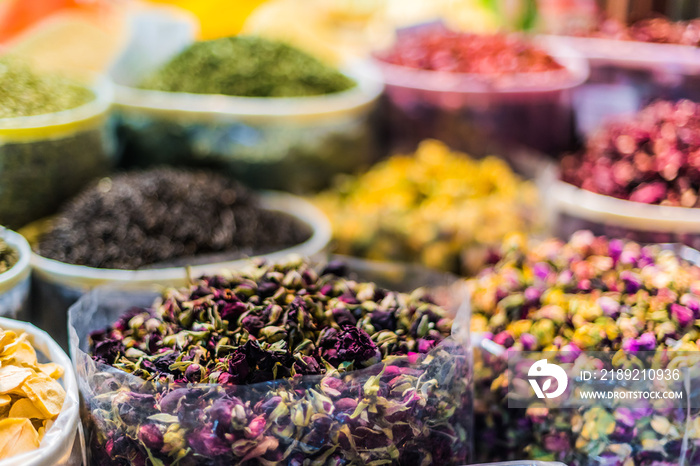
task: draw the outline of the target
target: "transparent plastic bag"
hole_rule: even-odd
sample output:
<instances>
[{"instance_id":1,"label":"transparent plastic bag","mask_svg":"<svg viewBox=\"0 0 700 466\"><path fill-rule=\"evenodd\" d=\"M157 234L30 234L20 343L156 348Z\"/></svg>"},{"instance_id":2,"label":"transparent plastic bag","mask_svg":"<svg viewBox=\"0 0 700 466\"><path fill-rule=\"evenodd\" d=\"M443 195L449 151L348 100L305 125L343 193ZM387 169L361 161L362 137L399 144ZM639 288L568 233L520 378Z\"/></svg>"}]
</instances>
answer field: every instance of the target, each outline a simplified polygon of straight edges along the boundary
<instances>
[{"instance_id":1,"label":"transparent plastic bag","mask_svg":"<svg viewBox=\"0 0 700 466\"><path fill-rule=\"evenodd\" d=\"M70 359L54 340L45 332L27 323L0 317L0 328L28 334L30 343L37 351L37 356L42 360L54 362L62 366L64 370L64 376L59 380L65 388L66 396L61 411L56 420L46 432L38 449L8 458L0 462L0 466L20 465L25 466L77 466L85 464L85 457L83 433L80 422L78 386Z\"/></svg>"},{"instance_id":2,"label":"transparent plastic bag","mask_svg":"<svg viewBox=\"0 0 700 466\"><path fill-rule=\"evenodd\" d=\"M405 285L398 289L413 289L416 280L428 287L435 301L456 315L452 337L446 339L427 353L391 358L362 370L313 376L302 376L249 385L187 384L156 386L132 375L94 361L86 352L88 332L108 326L130 306L149 307L156 295L152 293L127 293L118 290L99 288L85 296L72 307L69 314L71 349L80 384L91 460L98 464L119 464L149 460L156 464L172 464L180 453L184 464L302 464L305 460L323 464L459 464L469 461L471 456L471 348L469 344L469 307L464 283L440 274L431 273L429 279L423 269L385 264L358 272L359 279L375 281L383 287L388 282Z\"/></svg>"}]
</instances>

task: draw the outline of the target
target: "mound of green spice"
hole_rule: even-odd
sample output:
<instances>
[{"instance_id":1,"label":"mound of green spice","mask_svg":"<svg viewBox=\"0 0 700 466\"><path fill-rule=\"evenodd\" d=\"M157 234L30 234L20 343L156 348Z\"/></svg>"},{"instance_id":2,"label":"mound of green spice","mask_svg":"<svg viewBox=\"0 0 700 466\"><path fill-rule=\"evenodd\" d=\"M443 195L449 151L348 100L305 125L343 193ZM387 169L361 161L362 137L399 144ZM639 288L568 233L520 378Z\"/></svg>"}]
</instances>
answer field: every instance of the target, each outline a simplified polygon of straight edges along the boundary
<instances>
[{"instance_id":1,"label":"mound of green spice","mask_svg":"<svg viewBox=\"0 0 700 466\"><path fill-rule=\"evenodd\" d=\"M238 36L194 43L140 83L139 88L164 91L255 97L292 97L322 95L343 91L355 86L355 82L340 72L308 54L287 44L256 37Z\"/></svg>"},{"instance_id":2,"label":"mound of green spice","mask_svg":"<svg viewBox=\"0 0 700 466\"><path fill-rule=\"evenodd\" d=\"M8 56L0 58L0 118L7 118L29 116L56 112L71 109L84 104L94 99L94 93L85 87L69 79L57 75L36 73L29 65L17 58Z\"/></svg>"},{"instance_id":3,"label":"mound of green spice","mask_svg":"<svg viewBox=\"0 0 700 466\"><path fill-rule=\"evenodd\" d=\"M0 274L5 272L12 268L17 262L19 258L17 251L10 246L0 237Z\"/></svg>"}]
</instances>

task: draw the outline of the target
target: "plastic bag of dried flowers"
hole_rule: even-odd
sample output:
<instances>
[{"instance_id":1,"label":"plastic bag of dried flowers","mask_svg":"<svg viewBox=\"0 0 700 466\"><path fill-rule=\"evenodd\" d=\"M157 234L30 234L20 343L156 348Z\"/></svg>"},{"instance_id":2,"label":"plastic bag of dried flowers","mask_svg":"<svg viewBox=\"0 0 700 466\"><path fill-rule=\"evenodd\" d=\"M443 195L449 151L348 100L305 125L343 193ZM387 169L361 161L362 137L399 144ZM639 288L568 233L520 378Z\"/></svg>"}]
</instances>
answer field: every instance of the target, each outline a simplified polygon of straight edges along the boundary
<instances>
[{"instance_id":1,"label":"plastic bag of dried flowers","mask_svg":"<svg viewBox=\"0 0 700 466\"><path fill-rule=\"evenodd\" d=\"M476 458L557 460L570 465L604 464L613 466L662 465L677 464L681 457L691 465L700 462L700 428L700 409L644 402L631 408L623 403L597 404L575 408L550 408L538 402L520 410L508 408L508 378L513 377L506 360L509 351L557 352L574 355L589 352L655 352L671 358L673 351L697 353L700 343L700 268L692 263L700 256L696 250L668 245L643 246L637 243L595 236L588 231L579 231L567 243L554 238L530 245L521 236L515 235L504 242L501 260L469 282L473 307L472 330L482 339L475 357Z\"/></svg>"},{"instance_id":2,"label":"plastic bag of dried flowers","mask_svg":"<svg viewBox=\"0 0 700 466\"><path fill-rule=\"evenodd\" d=\"M366 267L363 262L330 262L322 267L300 259L281 265L255 263L249 270L202 278L183 289L168 289L161 295L100 289L84 297L70 310L71 344L82 392L91 461L101 464L208 465L329 464L463 464L471 458L471 352L469 344L469 308L465 284L453 277L400 266ZM381 281L412 291L408 294L389 290L375 283ZM416 281L426 286L414 290Z\"/></svg>"}]
</instances>

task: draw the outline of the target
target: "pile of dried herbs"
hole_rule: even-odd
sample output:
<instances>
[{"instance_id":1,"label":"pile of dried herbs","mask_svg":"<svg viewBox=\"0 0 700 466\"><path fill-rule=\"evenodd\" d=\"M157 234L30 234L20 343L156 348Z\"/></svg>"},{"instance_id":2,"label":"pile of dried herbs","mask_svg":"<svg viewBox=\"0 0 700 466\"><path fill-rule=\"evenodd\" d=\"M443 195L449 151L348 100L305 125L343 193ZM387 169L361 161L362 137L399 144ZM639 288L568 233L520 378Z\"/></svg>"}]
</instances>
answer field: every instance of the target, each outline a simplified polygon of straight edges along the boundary
<instances>
[{"instance_id":1,"label":"pile of dried herbs","mask_svg":"<svg viewBox=\"0 0 700 466\"><path fill-rule=\"evenodd\" d=\"M158 168L140 172L125 173L98 181L67 204L55 220L51 229L42 236L38 245L39 255L63 262L100 268L136 269L148 266L183 265L195 261L195 256L209 255L214 261L238 259L247 256L275 251L301 243L312 235L309 227L287 214L262 209L257 196L229 178L208 172L189 171L169 168Z\"/></svg>"},{"instance_id":2,"label":"pile of dried herbs","mask_svg":"<svg viewBox=\"0 0 700 466\"><path fill-rule=\"evenodd\" d=\"M89 102L95 98L93 92L81 85L65 78L53 75L36 73L28 65L16 57L0 57L0 118L23 117L56 112L71 109Z\"/></svg>"},{"instance_id":3,"label":"pile of dried herbs","mask_svg":"<svg viewBox=\"0 0 700 466\"><path fill-rule=\"evenodd\" d=\"M340 72L308 54L287 44L257 37L238 36L194 43L139 84L141 88L161 91L255 97L296 97L329 94L346 90L355 86L355 82Z\"/></svg>"},{"instance_id":4,"label":"pile of dried herbs","mask_svg":"<svg viewBox=\"0 0 700 466\"><path fill-rule=\"evenodd\" d=\"M434 304L425 289L404 295L346 277L344 264L332 262L319 272L307 262L299 261L281 265L258 264L249 272L203 278L188 288L167 290L150 309L131 308L111 327L90 334L90 351L98 365L90 384L96 392L89 398L92 455L103 464L143 464L149 459L152 464L294 464L432 464L461 464L468 458L471 402L469 398L470 359L457 338L449 338L453 321L444 309Z\"/></svg>"},{"instance_id":5,"label":"pile of dried herbs","mask_svg":"<svg viewBox=\"0 0 700 466\"><path fill-rule=\"evenodd\" d=\"M5 272L12 268L16 264L19 259L18 252L10 246L0 237L0 274Z\"/></svg>"}]
</instances>

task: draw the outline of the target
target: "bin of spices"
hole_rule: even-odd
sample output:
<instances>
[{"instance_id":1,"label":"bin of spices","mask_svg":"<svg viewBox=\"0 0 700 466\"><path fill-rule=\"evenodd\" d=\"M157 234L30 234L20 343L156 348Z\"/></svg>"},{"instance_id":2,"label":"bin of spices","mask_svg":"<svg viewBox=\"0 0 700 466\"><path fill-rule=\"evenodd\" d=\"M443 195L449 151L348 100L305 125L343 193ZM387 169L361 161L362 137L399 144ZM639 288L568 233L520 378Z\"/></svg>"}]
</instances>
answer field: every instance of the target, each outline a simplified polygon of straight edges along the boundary
<instances>
[{"instance_id":1,"label":"bin of spices","mask_svg":"<svg viewBox=\"0 0 700 466\"><path fill-rule=\"evenodd\" d=\"M32 221L55 212L60 203L71 197L95 177L105 175L114 161L115 146L108 118L112 97L112 87L107 81L99 80L87 85L58 76L36 72L19 58L4 56L0 61L0 223L10 228L19 228Z\"/></svg>"},{"instance_id":2,"label":"bin of spices","mask_svg":"<svg viewBox=\"0 0 700 466\"><path fill-rule=\"evenodd\" d=\"M2 414L0 421L0 466L24 465L29 466L74 466L84 464L85 454L83 432L80 422L78 386L71 362L67 355L49 335L30 324L0 317L0 361L2 365L0 372L0 398Z\"/></svg>"},{"instance_id":3,"label":"bin of spices","mask_svg":"<svg viewBox=\"0 0 700 466\"><path fill-rule=\"evenodd\" d=\"M533 233L542 230L544 217L539 215L538 193L534 183L522 179L512 171L506 162L493 156L478 160L451 150L441 142L430 140L421 143L415 153L410 155L396 155L375 165L365 174L346 180L334 189L317 196L316 202L329 217L333 226L333 247L336 253L382 260L417 262L429 267L463 275L471 275L488 263L492 249L498 250L500 242L506 235L515 231Z\"/></svg>"},{"instance_id":4,"label":"bin of spices","mask_svg":"<svg viewBox=\"0 0 700 466\"><path fill-rule=\"evenodd\" d=\"M140 55L146 64L129 60L130 50L126 50L124 59L115 67L116 99L121 117L121 133L124 137L125 163L130 166L142 166L156 163L215 167L226 171L254 188L277 189L299 192L319 189L328 185L336 173L356 172L378 155L372 120L375 104L383 88L377 71L368 63L353 63L339 70L287 44L251 36L239 36L191 43L177 50L154 50L150 56Z\"/></svg>"},{"instance_id":5,"label":"bin of spices","mask_svg":"<svg viewBox=\"0 0 700 466\"><path fill-rule=\"evenodd\" d=\"M308 202L288 194L271 192L255 193L225 176L211 172L168 168L161 168L119 174L98 181L64 206L57 216L30 226L26 230L34 249L32 256L35 291L32 304L33 319L41 326L51 330L59 342L66 344L65 316L68 308L86 290L98 285L110 283L125 286L152 287L156 285L185 285L190 277L238 266L250 257L259 256L278 259L292 254L311 255L321 252L330 240L330 226L325 216Z\"/></svg>"},{"instance_id":6,"label":"bin of spices","mask_svg":"<svg viewBox=\"0 0 700 466\"><path fill-rule=\"evenodd\" d=\"M438 23L400 30L392 48L375 53L375 62L380 68L384 77L392 137L399 147L412 147L423 138L434 138L444 141L452 147L479 156L502 150L504 146L524 146L554 155L572 146L574 133L571 90L585 81L588 76L588 67L582 56L554 41L534 40L515 35L480 35L450 31Z\"/></svg>"},{"instance_id":7,"label":"bin of spices","mask_svg":"<svg viewBox=\"0 0 700 466\"><path fill-rule=\"evenodd\" d=\"M80 299L70 310L71 346L84 400L90 455L101 464L120 464L125 459L172 464L175 460L193 464L303 464L314 461L320 464L461 464L469 460L471 445L469 314L465 283L453 277L416 268L343 259L317 264L301 259L279 264L257 263L244 270L199 279L186 288L166 290L161 296L126 294L120 291L98 289Z\"/></svg>"},{"instance_id":8,"label":"bin of spices","mask_svg":"<svg viewBox=\"0 0 700 466\"><path fill-rule=\"evenodd\" d=\"M27 242L21 235L13 231L0 227L0 316L15 318L20 317L27 318L31 267L30 263L31 251Z\"/></svg>"},{"instance_id":9,"label":"bin of spices","mask_svg":"<svg viewBox=\"0 0 700 466\"><path fill-rule=\"evenodd\" d=\"M632 408L623 402L605 404L596 402L573 409L535 403L520 409L508 408L508 381L514 376L506 360L508 355L524 351L560 353L575 360L592 352L605 351L621 355L653 352L663 360L697 353L699 340L696 322L700 308L700 268L696 264L700 253L684 246L658 245L643 246L635 242L594 236L590 231L579 231L567 243L555 238L529 244L521 235L504 241L501 261L487 268L469 284L473 299L472 332L479 333L475 362L475 409L476 455L478 459L528 457L532 459L561 461L571 466L597 464L628 466L658 464L695 464L700 458L694 427L698 421L698 409L642 400Z\"/></svg>"},{"instance_id":10,"label":"bin of spices","mask_svg":"<svg viewBox=\"0 0 700 466\"><path fill-rule=\"evenodd\" d=\"M566 237L579 229L589 229L598 234L631 239L642 242L669 243L683 243L696 248L700 248L700 159L698 155L700 148L700 104L686 100L676 102L658 101L634 114L610 121L590 136L583 151L565 156L561 162L559 171L553 170L544 173L541 183L545 199L550 205L557 234Z\"/></svg>"}]
</instances>

